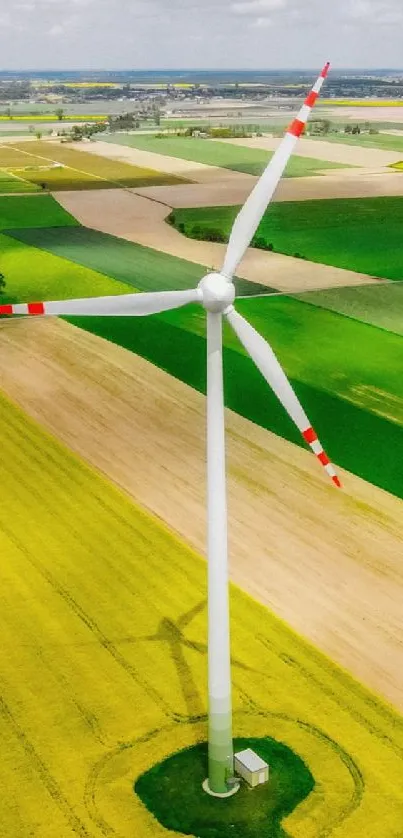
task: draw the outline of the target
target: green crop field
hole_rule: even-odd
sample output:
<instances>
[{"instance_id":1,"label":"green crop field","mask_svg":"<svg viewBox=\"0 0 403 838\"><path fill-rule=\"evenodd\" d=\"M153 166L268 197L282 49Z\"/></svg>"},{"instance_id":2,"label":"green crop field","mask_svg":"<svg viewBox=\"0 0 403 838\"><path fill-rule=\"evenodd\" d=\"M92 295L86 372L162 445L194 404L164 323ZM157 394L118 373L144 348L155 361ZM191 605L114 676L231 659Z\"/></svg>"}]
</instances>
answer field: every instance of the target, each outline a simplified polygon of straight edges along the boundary
<instances>
[{"instance_id":1,"label":"green crop field","mask_svg":"<svg viewBox=\"0 0 403 838\"><path fill-rule=\"evenodd\" d=\"M401 337L296 299L264 296L259 299L239 300L238 307L273 344L329 454L336 463L401 497L403 492L399 452L403 457L403 343ZM122 293L129 292L131 282L137 290L194 286L203 272L203 268L165 255L80 228L67 227L14 231L13 236L4 236L3 256L9 299L16 301L116 293L119 279ZM142 355L199 390L205 387L205 322L202 310L195 307L149 318L81 318L73 320L82 327ZM304 444L267 386L230 333L225 332L226 400L228 406L259 424L290 440ZM23 211L24 202L31 213L36 201L45 201L49 226L63 222L64 214L49 197L9 198L0 202L0 223L8 229L14 201L18 202L14 227L28 223ZM371 458L361 440L371 441ZM113 279L104 274L109 270Z\"/></svg>"},{"instance_id":2,"label":"green crop field","mask_svg":"<svg viewBox=\"0 0 403 838\"><path fill-rule=\"evenodd\" d=\"M256 235L273 245L275 251L291 255L299 254L307 259L388 279L403 279L403 252L402 243L403 197L380 197L360 199L334 199L273 203L264 216ZM176 209L174 215L175 226L184 223L184 231L190 233L196 226L201 234L204 228L217 230L228 236L238 210L237 206L212 208Z\"/></svg>"},{"instance_id":3,"label":"green crop field","mask_svg":"<svg viewBox=\"0 0 403 838\"><path fill-rule=\"evenodd\" d=\"M0 506L1 654L0 731L1 735L0 788L8 804L2 807L2 837L80 838L157 838L167 834L145 809L132 787L141 774L174 752L206 739L206 566L196 554L163 525L130 502L126 495L96 473L0 395L0 431L2 442L2 502ZM333 834L341 838L399 838L403 816L403 722L399 716L288 629L282 622L237 589L232 587L234 731L238 737L272 737L303 760L313 777L314 789L282 822L288 838L315 838ZM267 838L280 836L267 821Z\"/></svg>"},{"instance_id":4,"label":"green crop field","mask_svg":"<svg viewBox=\"0 0 403 838\"><path fill-rule=\"evenodd\" d=\"M35 192L39 191L39 187L15 174L11 174L11 173L0 169L0 194L24 193Z\"/></svg>"},{"instance_id":5,"label":"green crop field","mask_svg":"<svg viewBox=\"0 0 403 838\"><path fill-rule=\"evenodd\" d=\"M237 308L273 345L329 455L334 462L374 484L403 498L403 485L400 462L403 452L403 342L401 337L290 298L262 297L238 301ZM199 391L205 392L205 324L202 312L196 306L136 321L134 329L132 318L73 318L75 324L141 355ZM304 445L299 434L258 372L230 331L226 330L224 336L226 405L252 421L299 445Z\"/></svg>"},{"instance_id":6,"label":"green crop field","mask_svg":"<svg viewBox=\"0 0 403 838\"><path fill-rule=\"evenodd\" d=\"M150 135L119 134L107 135L101 139L106 141L136 148L147 151L180 158L187 160L230 169L254 175L260 175L267 164L272 154L263 150L253 149L242 146L236 146L229 143L212 141L205 139L165 136L160 138ZM317 174L321 170L346 167L341 164L337 164L310 158L303 158L293 155L286 169L285 176L290 177L299 177Z\"/></svg>"},{"instance_id":7,"label":"green crop field","mask_svg":"<svg viewBox=\"0 0 403 838\"><path fill-rule=\"evenodd\" d=\"M36 227L40 227L77 226L78 222L51 196L40 195L29 197L21 196L5 197L0 197L0 230Z\"/></svg>"},{"instance_id":8,"label":"green crop field","mask_svg":"<svg viewBox=\"0 0 403 838\"><path fill-rule=\"evenodd\" d=\"M153 186L182 183L187 183L185 179L143 168L137 167L127 163L111 160L82 151L68 148L60 143L51 143L42 141L16 142L12 144L3 144L0 148L0 168L10 169L10 171L35 184L45 184L47 188L55 190Z\"/></svg>"},{"instance_id":9,"label":"green crop field","mask_svg":"<svg viewBox=\"0 0 403 838\"><path fill-rule=\"evenodd\" d=\"M396 282L387 284L327 289L328 290L304 293L300 298L305 302L328 309L403 336L403 284Z\"/></svg>"},{"instance_id":10,"label":"green crop field","mask_svg":"<svg viewBox=\"0 0 403 838\"><path fill-rule=\"evenodd\" d=\"M309 139L328 142L339 143L355 146L373 148L399 152L403 153L403 131L401 137L396 135L387 134L381 132L377 134L362 133L353 135L341 131L336 134L329 133L322 137L310 135Z\"/></svg>"},{"instance_id":11,"label":"green crop field","mask_svg":"<svg viewBox=\"0 0 403 838\"><path fill-rule=\"evenodd\" d=\"M93 270L89 267L78 265L68 259L48 253L19 241L3 233L0 236L0 270L6 278L6 293L1 296L2 303L19 301L23 302L35 299L62 299L74 296L84 296L128 293L132 290L129 285L108 277L104 273ZM10 227L23 229L38 224L50 225L53 230L77 229L77 221L70 215L50 196L17 197L0 197L0 232Z\"/></svg>"},{"instance_id":12,"label":"green crop field","mask_svg":"<svg viewBox=\"0 0 403 838\"><path fill-rule=\"evenodd\" d=\"M34 300L61 299L83 296L97 296L130 293L133 289L126 285L93 270L75 264L67 260L44 252L36 248L30 247L10 237L0 234L0 269L6 280L6 293L1 295L1 302L5 303L18 301L27 302Z\"/></svg>"},{"instance_id":13,"label":"green crop field","mask_svg":"<svg viewBox=\"0 0 403 838\"><path fill-rule=\"evenodd\" d=\"M195 286L206 272L206 267L109 235L80 226L63 228L52 226L48 228L18 229L8 231L10 235L27 244L90 268L133 286L139 291L172 290L186 289ZM271 289L264 285L235 278L236 294L249 296L269 293Z\"/></svg>"}]
</instances>

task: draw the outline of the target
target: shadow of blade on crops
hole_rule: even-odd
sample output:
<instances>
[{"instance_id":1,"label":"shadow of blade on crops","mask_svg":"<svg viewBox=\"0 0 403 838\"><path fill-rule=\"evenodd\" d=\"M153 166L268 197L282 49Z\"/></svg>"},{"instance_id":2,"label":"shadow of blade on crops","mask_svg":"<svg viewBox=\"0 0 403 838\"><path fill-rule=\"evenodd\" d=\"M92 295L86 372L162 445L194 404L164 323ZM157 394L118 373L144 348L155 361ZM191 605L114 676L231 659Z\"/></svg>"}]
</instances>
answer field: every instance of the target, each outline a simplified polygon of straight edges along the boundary
<instances>
[{"instance_id":1,"label":"shadow of blade on crops","mask_svg":"<svg viewBox=\"0 0 403 838\"><path fill-rule=\"evenodd\" d=\"M142 639L149 642L161 642L166 644L171 658L175 667L189 717L202 717L205 713L205 707L191 667L186 659L184 651L186 648L195 650L205 654L207 647L201 644L188 640L184 635L184 630L194 617L201 613L205 607L207 601L203 600L186 612L175 621L167 617L163 617L160 622L156 633Z\"/></svg>"},{"instance_id":2,"label":"shadow of blade on crops","mask_svg":"<svg viewBox=\"0 0 403 838\"><path fill-rule=\"evenodd\" d=\"M174 620L169 617L163 616L160 621L157 630L154 634L142 637L127 637L123 642L135 643L139 642L158 642L166 645L175 668L185 704L188 712L188 716L196 719L205 716L206 708L191 666L186 659L185 650L189 649L197 652L207 658L208 644L188 639L183 632L192 621L196 617L205 609L207 602L204 598L203 600ZM233 666L239 670L256 674L263 675L253 668L232 657L231 662ZM177 717L182 719L181 714L177 712Z\"/></svg>"}]
</instances>

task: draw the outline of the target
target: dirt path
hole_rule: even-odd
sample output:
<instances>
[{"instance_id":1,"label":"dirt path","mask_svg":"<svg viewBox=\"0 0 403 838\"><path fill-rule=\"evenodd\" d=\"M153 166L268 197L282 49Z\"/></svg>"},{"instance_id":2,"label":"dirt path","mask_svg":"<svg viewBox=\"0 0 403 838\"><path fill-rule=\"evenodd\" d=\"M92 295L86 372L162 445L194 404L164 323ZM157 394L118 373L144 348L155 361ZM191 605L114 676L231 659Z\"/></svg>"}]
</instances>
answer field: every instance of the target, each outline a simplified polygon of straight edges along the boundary
<instances>
[{"instance_id":1,"label":"dirt path","mask_svg":"<svg viewBox=\"0 0 403 838\"><path fill-rule=\"evenodd\" d=\"M231 578L368 685L403 710L403 623L402 502L348 473L341 473L344 489L339 491L328 481L312 455L227 411L231 564ZM200 394L138 357L60 320L21 320L0 322L0 386L34 418L171 526L202 553L205 545L205 399Z\"/></svg>"},{"instance_id":2,"label":"dirt path","mask_svg":"<svg viewBox=\"0 0 403 838\"><path fill-rule=\"evenodd\" d=\"M372 169L385 167L400 160L403 155L398 152L360 146L353 146L341 143L326 142L326 140L315 140L307 138L300 138L296 152L299 157L305 157L314 158L325 161ZM228 139L219 141L239 146L270 151L276 150L282 139L263 136L254 138Z\"/></svg>"},{"instance_id":3,"label":"dirt path","mask_svg":"<svg viewBox=\"0 0 403 838\"><path fill-rule=\"evenodd\" d=\"M98 194L94 191L61 192L55 195L60 204L85 226L118 236L197 263L218 269L223 265L225 245L188 239L164 221L170 211L169 207L125 190L104 190L101 202ZM278 254L249 249L237 273L242 277L285 291L297 292L311 289L364 284L378 281L366 275Z\"/></svg>"}]
</instances>

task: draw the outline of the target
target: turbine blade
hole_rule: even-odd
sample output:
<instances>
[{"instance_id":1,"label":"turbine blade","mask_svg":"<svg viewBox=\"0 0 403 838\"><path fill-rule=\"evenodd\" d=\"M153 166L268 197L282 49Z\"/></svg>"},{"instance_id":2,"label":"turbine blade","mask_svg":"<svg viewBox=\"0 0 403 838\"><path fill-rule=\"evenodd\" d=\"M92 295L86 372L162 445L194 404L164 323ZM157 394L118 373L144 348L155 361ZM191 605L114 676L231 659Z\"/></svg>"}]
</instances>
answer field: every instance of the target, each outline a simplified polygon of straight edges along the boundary
<instances>
[{"instance_id":1,"label":"turbine blade","mask_svg":"<svg viewBox=\"0 0 403 838\"><path fill-rule=\"evenodd\" d=\"M329 69L330 64L327 63L321 73L294 121L290 125L281 143L239 213L232 229L222 271L225 276L232 278L250 243L258 227L262 217L276 189L284 170L298 140L303 131Z\"/></svg>"},{"instance_id":2,"label":"turbine blade","mask_svg":"<svg viewBox=\"0 0 403 838\"><path fill-rule=\"evenodd\" d=\"M202 297L201 293L197 288L183 291L154 292L78 299L46 302L0 305L0 315L55 315L144 316L177 308L193 302L201 301Z\"/></svg>"},{"instance_id":3,"label":"turbine blade","mask_svg":"<svg viewBox=\"0 0 403 838\"><path fill-rule=\"evenodd\" d=\"M340 487L341 483L332 464L326 454L277 358L269 344L234 308L230 307L225 313L228 321L242 344L251 357L257 367L272 389L281 403L324 468L335 484Z\"/></svg>"}]
</instances>

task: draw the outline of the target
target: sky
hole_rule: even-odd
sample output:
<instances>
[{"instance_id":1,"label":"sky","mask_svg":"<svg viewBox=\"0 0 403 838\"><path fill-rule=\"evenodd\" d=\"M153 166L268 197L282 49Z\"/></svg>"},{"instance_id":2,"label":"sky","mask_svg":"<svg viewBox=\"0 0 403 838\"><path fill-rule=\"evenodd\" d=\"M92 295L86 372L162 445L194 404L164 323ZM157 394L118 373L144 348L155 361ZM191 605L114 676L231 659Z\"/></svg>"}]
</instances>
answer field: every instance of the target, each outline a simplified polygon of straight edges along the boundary
<instances>
[{"instance_id":1,"label":"sky","mask_svg":"<svg viewBox=\"0 0 403 838\"><path fill-rule=\"evenodd\" d=\"M71 0L0 0L0 69L112 69L239 68L246 69L315 68L330 60L334 68L401 68L403 64L402 48L403 0L203 0Z\"/></svg>"}]
</instances>

